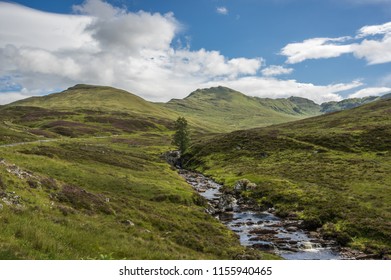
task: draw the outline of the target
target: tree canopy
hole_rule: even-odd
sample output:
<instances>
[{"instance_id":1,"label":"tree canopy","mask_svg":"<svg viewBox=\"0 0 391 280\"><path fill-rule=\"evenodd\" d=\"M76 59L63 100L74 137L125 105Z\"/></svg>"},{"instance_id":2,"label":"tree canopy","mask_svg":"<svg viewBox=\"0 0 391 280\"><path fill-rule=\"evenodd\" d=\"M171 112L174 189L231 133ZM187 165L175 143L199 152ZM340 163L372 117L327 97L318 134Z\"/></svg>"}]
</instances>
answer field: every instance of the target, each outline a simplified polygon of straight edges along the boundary
<instances>
[{"instance_id":1,"label":"tree canopy","mask_svg":"<svg viewBox=\"0 0 391 280\"><path fill-rule=\"evenodd\" d=\"M190 140L187 121L184 117L180 117L176 120L175 125L175 134L174 134L172 143L178 147L179 151L183 154L187 149L189 145Z\"/></svg>"}]
</instances>

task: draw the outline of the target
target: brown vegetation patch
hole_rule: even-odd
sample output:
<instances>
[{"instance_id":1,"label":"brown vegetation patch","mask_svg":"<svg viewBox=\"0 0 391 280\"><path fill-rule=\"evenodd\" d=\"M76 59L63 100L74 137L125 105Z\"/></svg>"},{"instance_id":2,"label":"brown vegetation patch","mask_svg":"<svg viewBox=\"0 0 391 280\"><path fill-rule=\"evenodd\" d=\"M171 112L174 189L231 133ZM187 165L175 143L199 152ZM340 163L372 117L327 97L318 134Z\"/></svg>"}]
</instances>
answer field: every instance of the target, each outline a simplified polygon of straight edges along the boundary
<instances>
[{"instance_id":1,"label":"brown vegetation patch","mask_svg":"<svg viewBox=\"0 0 391 280\"><path fill-rule=\"evenodd\" d=\"M109 124L116 128L126 132L131 132L135 131L146 130L150 128L156 128L156 125L154 123L144 119L134 118L121 119L113 117L105 116L101 117L89 116L85 118L86 121L91 122L106 124Z\"/></svg>"},{"instance_id":2,"label":"brown vegetation patch","mask_svg":"<svg viewBox=\"0 0 391 280\"><path fill-rule=\"evenodd\" d=\"M73 137L77 137L81 135L89 135L94 134L100 131L97 127L89 126L91 125L86 125L82 123L66 121L62 120L58 120L49 123L42 126L42 128L48 129L51 131L64 136Z\"/></svg>"},{"instance_id":3,"label":"brown vegetation patch","mask_svg":"<svg viewBox=\"0 0 391 280\"><path fill-rule=\"evenodd\" d=\"M64 185L61 190L61 191L55 194L55 198L60 202L69 204L75 209L82 210L86 210L90 214L94 214L97 212L101 212L107 214L112 214L113 211L106 202L103 195L97 195L90 193L83 189L79 187L71 185Z\"/></svg>"},{"instance_id":4,"label":"brown vegetation patch","mask_svg":"<svg viewBox=\"0 0 391 280\"><path fill-rule=\"evenodd\" d=\"M47 118L58 118L68 116L75 115L75 113L64 111L59 111L51 110L43 108L31 106L15 106L9 107L4 109L0 111L0 118L8 119L11 118L18 118L22 122L30 122L40 120Z\"/></svg>"},{"instance_id":5,"label":"brown vegetation patch","mask_svg":"<svg viewBox=\"0 0 391 280\"><path fill-rule=\"evenodd\" d=\"M28 132L38 136L42 136L46 138L56 138L56 134L53 133L48 131L37 129L31 129L29 130L28 131Z\"/></svg>"}]
</instances>

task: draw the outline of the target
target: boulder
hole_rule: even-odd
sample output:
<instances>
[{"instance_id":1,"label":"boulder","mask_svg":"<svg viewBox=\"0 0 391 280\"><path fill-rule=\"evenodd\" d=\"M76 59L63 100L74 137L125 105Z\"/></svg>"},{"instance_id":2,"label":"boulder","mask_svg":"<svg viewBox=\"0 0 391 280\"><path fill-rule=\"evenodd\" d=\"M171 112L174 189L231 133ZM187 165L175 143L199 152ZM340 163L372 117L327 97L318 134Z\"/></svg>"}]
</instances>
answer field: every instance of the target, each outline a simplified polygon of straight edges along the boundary
<instances>
[{"instance_id":1,"label":"boulder","mask_svg":"<svg viewBox=\"0 0 391 280\"><path fill-rule=\"evenodd\" d=\"M274 245L270 243L256 243L258 244L253 244L252 247L256 249L263 250L274 250Z\"/></svg>"},{"instance_id":2,"label":"boulder","mask_svg":"<svg viewBox=\"0 0 391 280\"><path fill-rule=\"evenodd\" d=\"M222 194L220 197L217 207L221 212L232 211L235 206L237 201L236 200L234 196L230 194Z\"/></svg>"},{"instance_id":3,"label":"boulder","mask_svg":"<svg viewBox=\"0 0 391 280\"><path fill-rule=\"evenodd\" d=\"M166 152L164 155L165 160L171 165L175 167L180 166L181 166L181 161L180 163L181 156L180 151L168 151L170 152Z\"/></svg>"},{"instance_id":4,"label":"boulder","mask_svg":"<svg viewBox=\"0 0 391 280\"><path fill-rule=\"evenodd\" d=\"M254 183L253 183L247 179L242 179L238 181L237 181L235 185L234 186L234 191L238 193L242 191L251 190L255 189L258 186Z\"/></svg>"},{"instance_id":5,"label":"boulder","mask_svg":"<svg viewBox=\"0 0 391 280\"><path fill-rule=\"evenodd\" d=\"M260 228L252 230L249 232L252 234L277 234L278 232L277 230L265 228Z\"/></svg>"}]
</instances>

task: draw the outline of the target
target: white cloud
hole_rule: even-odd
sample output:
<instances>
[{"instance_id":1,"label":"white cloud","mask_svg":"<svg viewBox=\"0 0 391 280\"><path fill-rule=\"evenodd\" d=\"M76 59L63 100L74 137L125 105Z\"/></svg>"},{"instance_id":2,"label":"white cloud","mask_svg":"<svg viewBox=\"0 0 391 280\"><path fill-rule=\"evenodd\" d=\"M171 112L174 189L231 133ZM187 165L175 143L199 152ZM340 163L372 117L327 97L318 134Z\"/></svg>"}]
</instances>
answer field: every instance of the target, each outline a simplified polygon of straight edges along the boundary
<instances>
[{"instance_id":1,"label":"white cloud","mask_svg":"<svg viewBox=\"0 0 391 280\"><path fill-rule=\"evenodd\" d=\"M72 7L74 12L77 13L91 15L95 16L98 18L102 19L109 20L112 18L126 14L126 10L121 8L115 7L106 2L104 2L100 0L88 0L90 1L86 1L81 5L75 5Z\"/></svg>"},{"instance_id":2,"label":"white cloud","mask_svg":"<svg viewBox=\"0 0 391 280\"><path fill-rule=\"evenodd\" d=\"M370 96L380 96L387 93L391 92L391 88L389 87L372 87L368 88L365 88L355 92L355 93L349 95L348 97L351 98L360 98Z\"/></svg>"},{"instance_id":3,"label":"white cloud","mask_svg":"<svg viewBox=\"0 0 391 280\"><path fill-rule=\"evenodd\" d=\"M380 25L365 26L361 28L358 32L358 33L357 37L360 38L366 37L371 35L386 34L391 33L391 22L390 22Z\"/></svg>"},{"instance_id":4,"label":"white cloud","mask_svg":"<svg viewBox=\"0 0 391 280\"><path fill-rule=\"evenodd\" d=\"M352 50L355 56L359 58L366 59L369 65L375 64L379 64L391 62L391 32L385 36L382 40L364 40L359 44L352 46Z\"/></svg>"},{"instance_id":5,"label":"white cloud","mask_svg":"<svg viewBox=\"0 0 391 280\"><path fill-rule=\"evenodd\" d=\"M6 92L0 94L0 105L8 104L9 103L19 100L27 98L32 96L28 96L23 94L19 92Z\"/></svg>"},{"instance_id":6,"label":"white cloud","mask_svg":"<svg viewBox=\"0 0 391 280\"><path fill-rule=\"evenodd\" d=\"M65 15L47 13L35 10L22 6L8 3L0 2L0 26L3 26L0 30L0 48L5 46L11 44L17 47L27 47L40 48L53 51L56 50L70 48L79 48L92 44L92 39L89 33L85 31L86 26L91 23L91 18L83 16Z\"/></svg>"},{"instance_id":7,"label":"white cloud","mask_svg":"<svg viewBox=\"0 0 391 280\"><path fill-rule=\"evenodd\" d=\"M391 62L391 22L380 25L364 26L358 31L358 35L354 38L350 37L328 38L316 38L308 39L298 43L292 43L285 46L279 53L287 57L286 63L294 64L302 62L309 59L321 59L337 57L341 56L343 54L352 53L355 57L366 60L370 64L379 64ZM369 36L376 36L382 38L365 39ZM348 44L345 43L349 40L355 40L355 42Z\"/></svg>"},{"instance_id":8,"label":"white cloud","mask_svg":"<svg viewBox=\"0 0 391 280\"><path fill-rule=\"evenodd\" d=\"M292 68L284 68L283 66L277 65L272 65L266 68L265 68L261 71L264 76L273 76L284 75L292 73L294 69Z\"/></svg>"},{"instance_id":9,"label":"white cloud","mask_svg":"<svg viewBox=\"0 0 391 280\"><path fill-rule=\"evenodd\" d=\"M228 15L228 11L229 12L227 8L225 7L217 7L216 10L217 13L220 14L224 15Z\"/></svg>"},{"instance_id":10,"label":"white cloud","mask_svg":"<svg viewBox=\"0 0 391 280\"><path fill-rule=\"evenodd\" d=\"M337 57L345 53L349 53L352 51L350 45L339 45L334 43L338 42L342 42L348 39L348 37L343 37L339 38L315 38L309 39L299 43L291 43L286 46L281 50L281 54L288 57L286 63L293 64L301 62L305 60L310 59L330 58Z\"/></svg>"},{"instance_id":11,"label":"white cloud","mask_svg":"<svg viewBox=\"0 0 391 280\"><path fill-rule=\"evenodd\" d=\"M141 12L133 13L124 9L116 8L100 0L87 0L81 5L73 7L78 15L67 16L37 11L13 4L0 2L0 25L9 27L0 29L0 81L5 79L8 84L24 89L19 92L0 92L2 102L9 102L17 99L64 89L77 83L108 85L124 89L153 101L166 101L172 98L182 98L196 88L223 85L231 87L253 96L276 97L303 96L319 102L341 99L340 92L360 86L360 82L322 86L290 80L283 80L258 76L265 61L261 57L252 58L236 57L228 58L219 52L202 49L176 48L172 46L182 27L172 13L165 14ZM283 72L287 74L291 69L272 66L263 70L276 75ZM338 42L338 39L328 39L323 43L317 43L321 46ZM55 31L62 30L59 36Z\"/></svg>"}]
</instances>

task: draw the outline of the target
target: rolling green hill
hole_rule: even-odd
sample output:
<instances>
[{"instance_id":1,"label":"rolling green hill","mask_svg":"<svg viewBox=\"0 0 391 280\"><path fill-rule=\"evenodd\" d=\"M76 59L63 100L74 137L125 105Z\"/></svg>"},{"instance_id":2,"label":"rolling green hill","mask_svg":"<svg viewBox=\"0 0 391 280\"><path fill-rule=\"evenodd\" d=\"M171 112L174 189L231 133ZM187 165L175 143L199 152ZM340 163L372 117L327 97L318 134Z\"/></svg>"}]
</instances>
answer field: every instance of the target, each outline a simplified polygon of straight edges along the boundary
<instances>
[{"instance_id":1,"label":"rolling green hill","mask_svg":"<svg viewBox=\"0 0 391 280\"><path fill-rule=\"evenodd\" d=\"M15 102L5 106L0 111L0 118L18 124L28 126L30 133L49 136L44 130L53 133L67 136L87 134L96 136L109 133L120 133L124 129L128 130L155 127L166 129L178 116L185 116L191 126L194 133L225 132L246 128L258 127L300 119L319 114L320 106L307 99L295 97L285 99L265 99L250 97L228 88L221 87L199 90L192 93L186 98L181 100L175 99L163 104L149 102L131 93L110 87L86 85L80 84L61 92L39 97L34 97ZM63 122L51 122L60 118Z\"/></svg>"},{"instance_id":2,"label":"rolling green hill","mask_svg":"<svg viewBox=\"0 0 391 280\"><path fill-rule=\"evenodd\" d=\"M391 99L383 99L349 110L328 114L294 122L262 128L243 130L202 139L194 144L187 156L188 168L194 168L222 182L229 188L238 180L246 178L258 185L253 191L246 191L243 195L256 201L262 207L275 207L281 216L297 217L304 220L306 228L320 231L327 238L335 238L343 245L347 245L381 257L391 254Z\"/></svg>"},{"instance_id":3,"label":"rolling green hill","mask_svg":"<svg viewBox=\"0 0 391 280\"><path fill-rule=\"evenodd\" d=\"M265 99L247 96L237 91L224 87L215 87L207 89L200 89L193 92L187 97L183 99L174 99L165 104L162 104L163 107L168 108L187 117L196 119L211 125L213 124L216 131L231 131L239 129L265 126L273 124L296 120L319 114L320 106L311 101L303 98L294 97L286 99Z\"/></svg>"},{"instance_id":4,"label":"rolling green hill","mask_svg":"<svg viewBox=\"0 0 391 280\"><path fill-rule=\"evenodd\" d=\"M65 91L40 97L32 97L15 102L10 105L15 106L26 106L39 107L49 109L70 109L74 110L81 109L86 110L124 112L138 113L144 115L148 115L164 117L166 118L172 116L167 110L163 110L158 106L126 91L110 87L79 84L69 88Z\"/></svg>"},{"instance_id":5,"label":"rolling green hill","mask_svg":"<svg viewBox=\"0 0 391 280\"><path fill-rule=\"evenodd\" d=\"M174 121L178 115L168 110L123 91L105 87L79 85L62 92L48 96L23 100L0 108L0 259L202 259L277 258L257 251L249 251L241 246L233 233L205 212L206 203L165 161L163 153L176 148L170 144Z\"/></svg>"},{"instance_id":6,"label":"rolling green hill","mask_svg":"<svg viewBox=\"0 0 391 280\"><path fill-rule=\"evenodd\" d=\"M108 87L77 85L68 90L47 96L31 98L0 107L0 259L206 259L275 258L259 251L249 251L240 245L235 236L217 221L204 212L205 203L164 160L163 153L176 148L171 145L174 120L182 114L187 118L192 129L193 145L187 156L189 166L216 178L229 188L239 179L246 178L256 183L257 188L242 195L254 200L262 207L275 206L281 216L287 215L304 219L306 227L322 232L326 237L335 238L341 243L383 256L390 253L391 195L391 143L391 98L375 101L354 109L308 118L319 113L320 106L305 98L271 99L252 98L227 88L220 87L195 91L183 100L173 100L165 104L151 103L125 91ZM242 129L277 123L283 124L247 130ZM231 131L238 128L242 130L224 134L215 133Z\"/></svg>"}]
</instances>

